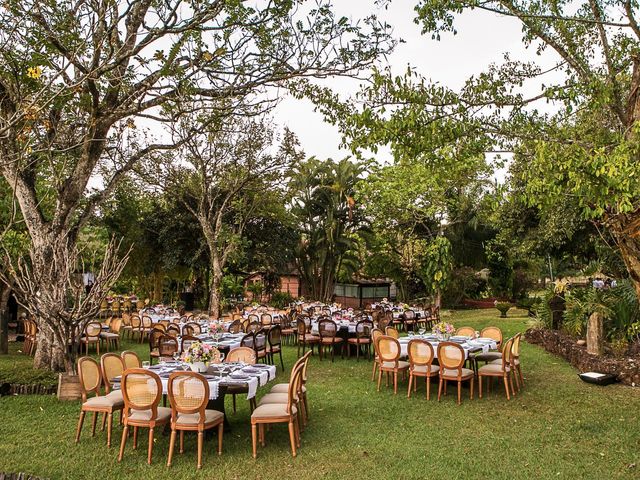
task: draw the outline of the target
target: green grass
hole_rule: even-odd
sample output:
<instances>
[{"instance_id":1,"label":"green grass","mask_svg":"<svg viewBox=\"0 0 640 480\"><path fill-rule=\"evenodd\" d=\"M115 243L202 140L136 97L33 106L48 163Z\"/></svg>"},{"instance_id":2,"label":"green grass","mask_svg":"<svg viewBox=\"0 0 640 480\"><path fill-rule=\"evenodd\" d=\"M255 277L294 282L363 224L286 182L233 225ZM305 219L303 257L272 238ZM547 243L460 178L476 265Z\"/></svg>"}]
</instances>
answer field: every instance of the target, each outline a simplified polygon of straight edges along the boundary
<instances>
[{"instance_id":1,"label":"green grass","mask_svg":"<svg viewBox=\"0 0 640 480\"><path fill-rule=\"evenodd\" d=\"M37 370L33 368L33 358L25 355L21 352L22 343L17 343L11 342L9 345L9 355L0 355L0 384L4 383L19 384L41 384L48 387L57 385L57 374L41 370Z\"/></svg>"},{"instance_id":2,"label":"green grass","mask_svg":"<svg viewBox=\"0 0 640 480\"><path fill-rule=\"evenodd\" d=\"M203 471L195 473L195 438L188 437L185 455L176 455L172 468L166 468L168 436L158 436L155 446L153 466L146 466L146 439L135 452L128 448L121 464L116 463L117 445L107 450L104 432L91 439L86 426L79 446L72 443L79 409L78 403L59 403L54 397L26 396L0 399L0 471L20 471L56 479L111 478L138 479L222 478L299 479L336 478L365 479L488 478L638 478L639 470L628 465L640 463L640 432L636 415L640 407L640 391L622 386L597 387L580 382L573 367L537 347L523 343L522 358L526 388L508 403L499 387L482 400L465 398L459 407L451 394L438 403L435 397L426 402L423 384L411 399L406 399L406 381L397 396L383 386L379 393L371 379L370 362L338 359L332 364L314 357L309 369L310 422L303 436L298 458L290 457L286 428L276 427L267 433L267 448L259 448L257 460L252 460L248 404L242 398L238 413L230 416L233 431L225 435L223 456L214 455L214 440L206 444ZM507 335L524 330L526 319L511 311L508 319L499 319L497 310L455 312L449 319L457 326L470 325L478 329L490 324L499 325ZM285 363L289 368L294 361L295 349L287 348Z\"/></svg>"}]
</instances>

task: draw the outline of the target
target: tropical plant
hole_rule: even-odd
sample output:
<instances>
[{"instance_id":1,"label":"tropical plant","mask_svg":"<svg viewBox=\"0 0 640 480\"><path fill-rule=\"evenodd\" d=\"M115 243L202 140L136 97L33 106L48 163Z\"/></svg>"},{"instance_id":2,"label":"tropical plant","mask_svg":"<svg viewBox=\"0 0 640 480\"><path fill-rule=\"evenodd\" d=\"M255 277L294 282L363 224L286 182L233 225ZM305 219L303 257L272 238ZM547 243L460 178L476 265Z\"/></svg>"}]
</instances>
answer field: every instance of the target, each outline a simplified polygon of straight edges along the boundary
<instances>
[{"instance_id":1,"label":"tropical plant","mask_svg":"<svg viewBox=\"0 0 640 480\"><path fill-rule=\"evenodd\" d=\"M437 236L427 247L422 262L420 273L428 292L434 295L435 301L435 305L440 306L441 302L442 292L449 280L452 269L452 264L451 245L448 239L443 236Z\"/></svg>"},{"instance_id":2,"label":"tropical plant","mask_svg":"<svg viewBox=\"0 0 640 480\"><path fill-rule=\"evenodd\" d=\"M495 308L500 312L500 318L507 318L507 312L514 306L510 303L506 302L497 302L496 300L495 304Z\"/></svg>"}]
</instances>

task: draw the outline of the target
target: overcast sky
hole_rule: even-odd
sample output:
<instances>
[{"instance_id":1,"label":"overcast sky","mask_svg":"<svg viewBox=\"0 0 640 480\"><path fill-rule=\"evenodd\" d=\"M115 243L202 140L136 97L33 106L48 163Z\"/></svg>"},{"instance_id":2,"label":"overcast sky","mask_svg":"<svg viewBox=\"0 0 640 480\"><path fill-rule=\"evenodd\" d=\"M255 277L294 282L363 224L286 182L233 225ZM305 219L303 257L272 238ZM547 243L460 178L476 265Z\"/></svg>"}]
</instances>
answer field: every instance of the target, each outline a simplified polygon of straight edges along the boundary
<instances>
[{"instance_id":1,"label":"overcast sky","mask_svg":"<svg viewBox=\"0 0 640 480\"><path fill-rule=\"evenodd\" d=\"M484 70L492 63L501 63L505 52L509 53L512 59L540 59L532 49L526 49L522 41L522 33L519 21L479 10L458 17L456 23L457 35L443 34L440 41L432 40L430 34L421 35L419 25L414 24L416 0L394 0L388 10L377 8L372 0L335 0L335 11L339 14L355 19L374 13L393 27L395 37L403 39L406 43L400 43L388 58L388 63L394 73L402 74L410 64L419 74L456 90L472 75ZM339 149L340 136L337 128L325 122L322 115L314 111L312 103L287 97L277 107L273 115L277 123L288 127L298 135L307 156L338 159L348 155L348 151ZM338 79L331 82L332 87L339 93L345 95L353 94L357 89L357 82L349 79ZM383 151L377 156L380 161L389 160L389 154ZM498 172L497 177L501 179L505 172ZM538 86L532 88L539 92Z\"/></svg>"}]
</instances>

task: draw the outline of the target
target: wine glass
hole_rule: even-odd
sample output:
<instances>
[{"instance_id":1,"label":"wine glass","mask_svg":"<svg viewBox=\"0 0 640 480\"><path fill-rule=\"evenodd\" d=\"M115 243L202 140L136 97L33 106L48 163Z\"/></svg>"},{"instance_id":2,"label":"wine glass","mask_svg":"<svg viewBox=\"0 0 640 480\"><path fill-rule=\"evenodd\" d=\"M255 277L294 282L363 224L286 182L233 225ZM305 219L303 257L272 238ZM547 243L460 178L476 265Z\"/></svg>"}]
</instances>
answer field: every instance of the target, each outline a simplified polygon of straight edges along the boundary
<instances>
[{"instance_id":1,"label":"wine glass","mask_svg":"<svg viewBox=\"0 0 640 480\"><path fill-rule=\"evenodd\" d=\"M419 334L422 336L426 333L426 329L424 328L420 328L419 330Z\"/></svg>"},{"instance_id":2,"label":"wine glass","mask_svg":"<svg viewBox=\"0 0 640 480\"><path fill-rule=\"evenodd\" d=\"M150 366L150 362L148 361L142 361L142 367L146 369L148 369Z\"/></svg>"}]
</instances>

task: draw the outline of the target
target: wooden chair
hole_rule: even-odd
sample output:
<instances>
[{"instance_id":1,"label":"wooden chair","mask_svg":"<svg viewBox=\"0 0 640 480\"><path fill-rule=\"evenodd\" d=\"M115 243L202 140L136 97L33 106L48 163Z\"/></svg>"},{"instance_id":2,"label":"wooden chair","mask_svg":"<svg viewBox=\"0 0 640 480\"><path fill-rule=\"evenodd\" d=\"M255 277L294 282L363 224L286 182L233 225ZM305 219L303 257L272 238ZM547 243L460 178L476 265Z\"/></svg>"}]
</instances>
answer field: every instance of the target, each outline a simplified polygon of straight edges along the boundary
<instances>
[{"instance_id":1,"label":"wooden chair","mask_svg":"<svg viewBox=\"0 0 640 480\"><path fill-rule=\"evenodd\" d=\"M143 315L141 321L139 329L140 339L141 344L146 337L150 334L154 326L151 317L147 316L148 315Z\"/></svg>"},{"instance_id":2,"label":"wooden chair","mask_svg":"<svg viewBox=\"0 0 640 480\"><path fill-rule=\"evenodd\" d=\"M153 329L163 331L161 332L166 333L166 330L167 326L171 323L167 320L163 320L158 322L153 325Z\"/></svg>"},{"instance_id":3,"label":"wooden chair","mask_svg":"<svg viewBox=\"0 0 640 480\"><path fill-rule=\"evenodd\" d=\"M124 351L121 353L121 357L125 366L125 369L136 368L142 368L142 363L139 357L136 352L132 351Z\"/></svg>"},{"instance_id":4,"label":"wooden chair","mask_svg":"<svg viewBox=\"0 0 640 480\"><path fill-rule=\"evenodd\" d=\"M105 395L100 395L100 389L102 382L102 376L100 367L97 361L90 357L83 357L78 360L78 374L80 382L82 398L82 402L81 410L76 432L75 443L79 442L84 420L87 412L93 412L92 427L92 432L91 437L95 436L95 433L98 413L101 413L107 416L107 446L111 447L112 425L112 419L113 413L123 409L124 405L123 398L120 392L113 391ZM90 394L96 395L89 397Z\"/></svg>"},{"instance_id":5,"label":"wooden chair","mask_svg":"<svg viewBox=\"0 0 640 480\"><path fill-rule=\"evenodd\" d=\"M147 463L151 464L152 458L155 428L167 424L171 419L171 408L158 407L162 396L162 384L159 376L150 370L137 368L125 370L122 377L122 391L124 402L124 425L119 452L118 461L122 460L130 426L134 428L133 443L133 448L137 449L137 436L138 428L149 428Z\"/></svg>"},{"instance_id":6,"label":"wooden chair","mask_svg":"<svg viewBox=\"0 0 640 480\"><path fill-rule=\"evenodd\" d=\"M471 337L475 337L475 329L472 327L464 326L466 327L461 327L456 330L456 335L461 336Z\"/></svg>"},{"instance_id":7,"label":"wooden chair","mask_svg":"<svg viewBox=\"0 0 640 480\"><path fill-rule=\"evenodd\" d=\"M200 335L202 332L201 325L195 322L191 322L186 324L183 328L182 334L184 335L188 335L193 336Z\"/></svg>"},{"instance_id":8,"label":"wooden chair","mask_svg":"<svg viewBox=\"0 0 640 480\"><path fill-rule=\"evenodd\" d=\"M166 334L175 337L177 337L181 335L181 330L179 325L175 323L170 323L166 328Z\"/></svg>"},{"instance_id":9,"label":"wooden chair","mask_svg":"<svg viewBox=\"0 0 640 480\"><path fill-rule=\"evenodd\" d=\"M313 353L313 346L319 344L320 340L319 336L313 335L310 332L310 321L309 317L299 316L297 320L297 356L300 357L300 347L302 347L303 356L308 345Z\"/></svg>"},{"instance_id":10,"label":"wooden chair","mask_svg":"<svg viewBox=\"0 0 640 480\"><path fill-rule=\"evenodd\" d=\"M224 361L225 363L242 362L251 365L255 364L257 360L256 354L253 347L241 346L230 350L226 356ZM235 415L237 410L236 397L239 394L244 394L248 393L248 385L229 385L227 388L227 394L232 394L233 404L233 411ZM252 412L255 407L255 398L253 398L249 401Z\"/></svg>"},{"instance_id":11,"label":"wooden chair","mask_svg":"<svg viewBox=\"0 0 640 480\"><path fill-rule=\"evenodd\" d=\"M502 378L504 383L507 400L510 400L509 383L510 383L512 392L515 396L515 391L513 385L513 380L511 374L511 352L513 344L513 339L510 339L505 342L503 350L503 355L501 359L490 363L483 366L478 369L479 397L482 398L482 383L483 377L487 377L487 381L490 382L491 377L495 377Z\"/></svg>"},{"instance_id":12,"label":"wooden chair","mask_svg":"<svg viewBox=\"0 0 640 480\"><path fill-rule=\"evenodd\" d=\"M521 368L520 355L520 345L522 333L518 332L513 339L513 344L511 352L511 364L513 373L516 379L517 387L519 391L521 387L524 387L524 381L522 372Z\"/></svg>"},{"instance_id":13,"label":"wooden chair","mask_svg":"<svg viewBox=\"0 0 640 480\"><path fill-rule=\"evenodd\" d=\"M271 403L259 405L253 412L251 416L252 438L252 453L254 458L257 458L257 443L259 434L261 446L265 446L264 424L287 423L288 425L292 456L296 458L297 452L296 447L300 446L299 432L298 411L296 405L299 401L298 391L300 387L302 367L298 366L298 368L292 372L287 394L287 403Z\"/></svg>"},{"instance_id":14,"label":"wooden chair","mask_svg":"<svg viewBox=\"0 0 640 480\"><path fill-rule=\"evenodd\" d=\"M260 321L263 327L270 327L273 323L273 318L271 314L267 313L263 313L262 315L261 313Z\"/></svg>"},{"instance_id":15,"label":"wooden chair","mask_svg":"<svg viewBox=\"0 0 640 480\"><path fill-rule=\"evenodd\" d=\"M393 327L389 326L388 325L385 329L385 335L388 336L398 339L399 337L399 333L397 329Z\"/></svg>"},{"instance_id":16,"label":"wooden chair","mask_svg":"<svg viewBox=\"0 0 640 480\"><path fill-rule=\"evenodd\" d=\"M128 335L130 339L131 337L133 328L131 322L131 314L127 312L126 312L122 314L122 320L121 329L123 338L127 338Z\"/></svg>"},{"instance_id":17,"label":"wooden chair","mask_svg":"<svg viewBox=\"0 0 640 480\"><path fill-rule=\"evenodd\" d=\"M275 365L274 358L277 353L280 359L281 365L284 372L285 369L282 354L282 346L281 327L278 325L274 325L269 329L267 337L268 344L266 353L270 363Z\"/></svg>"},{"instance_id":18,"label":"wooden chair","mask_svg":"<svg viewBox=\"0 0 640 480\"><path fill-rule=\"evenodd\" d=\"M389 379L389 374L393 373L394 393L397 395L398 373L402 372L404 374L409 368L409 362L399 360L401 352L400 342L395 338L383 335L378 337L376 341L379 358L379 368L377 390L380 391L381 380L383 371L387 373L387 386Z\"/></svg>"},{"instance_id":19,"label":"wooden chair","mask_svg":"<svg viewBox=\"0 0 640 480\"><path fill-rule=\"evenodd\" d=\"M438 360L440 364L440 369L439 373L440 377L438 395L438 401L440 401L442 390L444 385L446 391L446 381L457 381L457 400L458 406L461 402L461 385L463 381L470 381L470 399L473 399L474 375L474 371L463 367L465 360L465 354L463 349L459 344L452 342L440 342L438 346Z\"/></svg>"},{"instance_id":20,"label":"wooden chair","mask_svg":"<svg viewBox=\"0 0 640 480\"><path fill-rule=\"evenodd\" d=\"M335 347L338 346L341 348L341 358L344 358L343 338L337 336L338 330L336 323L332 320L328 319L323 319L318 322L319 342L319 346L320 360L322 360L325 354L325 349L329 346L331 353L331 360L333 363L334 359Z\"/></svg>"},{"instance_id":21,"label":"wooden chair","mask_svg":"<svg viewBox=\"0 0 640 480\"><path fill-rule=\"evenodd\" d=\"M296 334L296 330L292 326L291 314L285 314L281 316L281 334L283 339L283 343L287 344L291 344L295 339Z\"/></svg>"},{"instance_id":22,"label":"wooden chair","mask_svg":"<svg viewBox=\"0 0 640 480\"><path fill-rule=\"evenodd\" d=\"M140 330L141 326L141 322L142 323L140 318L137 314L134 314L130 316L131 330L130 338L134 340L136 335L141 335Z\"/></svg>"},{"instance_id":23,"label":"wooden chair","mask_svg":"<svg viewBox=\"0 0 640 480\"><path fill-rule=\"evenodd\" d=\"M232 333L236 334L242 332L243 330L242 326L242 322L239 320L234 320L229 326L227 330L229 332L227 333Z\"/></svg>"},{"instance_id":24,"label":"wooden chair","mask_svg":"<svg viewBox=\"0 0 640 480\"><path fill-rule=\"evenodd\" d=\"M163 335L159 340L158 344L159 358L160 361L166 361L173 360L173 355L179 352L179 346L176 337L168 335Z\"/></svg>"},{"instance_id":25,"label":"wooden chair","mask_svg":"<svg viewBox=\"0 0 640 480\"><path fill-rule=\"evenodd\" d=\"M193 343L200 342L200 340L198 337L186 335L181 336L180 352L185 352Z\"/></svg>"},{"instance_id":26,"label":"wooden chair","mask_svg":"<svg viewBox=\"0 0 640 480\"><path fill-rule=\"evenodd\" d=\"M102 355L100 363L103 377L103 382L105 386L105 392L108 394L112 392L119 395L122 398L121 390L113 390L113 379L121 376L126 368L123 360L121 356L115 353L107 353Z\"/></svg>"},{"instance_id":27,"label":"wooden chair","mask_svg":"<svg viewBox=\"0 0 640 480\"><path fill-rule=\"evenodd\" d=\"M171 433L167 466L171 466L177 432L180 431L180 453L184 452L184 431L197 431L197 468L202 469L202 456L205 430L217 427L218 441L218 455L222 455L224 414L216 410L206 409L210 397L209 384L203 376L194 372L175 372L170 375L168 382L168 394L171 406Z\"/></svg>"},{"instance_id":28,"label":"wooden chair","mask_svg":"<svg viewBox=\"0 0 640 480\"><path fill-rule=\"evenodd\" d=\"M502 342L503 338L502 331L497 327L490 326L483 329L480 334L480 337L491 338L496 342L498 349L500 349ZM483 361L486 363L496 360L500 359L503 354L499 351L491 351L489 352L475 355L476 362Z\"/></svg>"},{"instance_id":29,"label":"wooden chair","mask_svg":"<svg viewBox=\"0 0 640 480\"><path fill-rule=\"evenodd\" d=\"M371 333L373 329L373 322L369 320L361 320L357 322L355 332L356 337L348 338L347 342L350 345L354 345L356 349L356 356L358 362L360 351L363 346L366 348L367 358L370 358L371 350ZM348 355L350 358L351 352L349 348Z\"/></svg>"},{"instance_id":30,"label":"wooden chair","mask_svg":"<svg viewBox=\"0 0 640 480\"><path fill-rule=\"evenodd\" d=\"M406 331L409 331L410 328L412 332L415 330L416 322L416 315L414 310L408 309L403 312L404 324Z\"/></svg>"},{"instance_id":31,"label":"wooden chair","mask_svg":"<svg viewBox=\"0 0 640 480\"><path fill-rule=\"evenodd\" d=\"M101 339L100 336L102 332L102 323L93 321L86 324L83 336L80 341L85 345L85 354L88 355L90 345L95 345L97 354L100 355L100 343Z\"/></svg>"},{"instance_id":32,"label":"wooden chair","mask_svg":"<svg viewBox=\"0 0 640 480\"><path fill-rule=\"evenodd\" d=\"M162 329L158 328L154 328L149 335L148 341L149 345L149 356L150 364L153 364L153 359L159 359L160 356L159 351L159 342L161 338L166 334Z\"/></svg>"},{"instance_id":33,"label":"wooden chair","mask_svg":"<svg viewBox=\"0 0 640 480\"><path fill-rule=\"evenodd\" d=\"M246 328L246 333L254 333L260 330L262 327L261 323L257 321L250 321Z\"/></svg>"},{"instance_id":34,"label":"wooden chair","mask_svg":"<svg viewBox=\"0 0 640 480\"><path fill-rule=\"evenodd\" d=\"M267 359L267 333L263 328L254 333L254 349L256 353L257 361L263 360L265 363Z\"/></svg>"},{"instance_id":35,"label":"wooden chair","mask_svg":"<svg viewBox=\"0 0 640 480\"><path fill-rule=\"evenodd\" d=\"M303 365L302 372L300 393L299 391L300 403L303 408L303 418L305 426L309 417L309 407L307 393L307 369L312 353L313 352L309 351L298 360L292 369L292 373L299 361ZM282 383L274 385L271 389L269 393L288 394L289 383Z\"/></svg>"},{"instance_id":36,"label":"wooden chair","mask_svg":"<svg viewBox=\"0 0 640 480\"><path fill-rule=\"evenodd\" d=\"M377 348L377 344L376 341L379 337L384 335L384 332L378 328L374 328L371 333L371 337L374 348L374 359L373 366L372 381L375 381L375 377L377 369L379 366L379 356Z\"/></svg>"},{"instance_id":37,"label":"wooden chair","mask_svg":"<svg viewBox=\"0 0 640 480\"><path fill-rule=\"evenodd\" d=\"M408 345L409 371L408 399L411 397L412 384L415 392L417 381L417 377L424 377L426 381L426 399L430 400L430 388L431 378L438 376L439 370L439 366L432 364L434 359L434 353L432 345L427 341L416 339L412 339Z\"/></svg>"}]
</instances>

